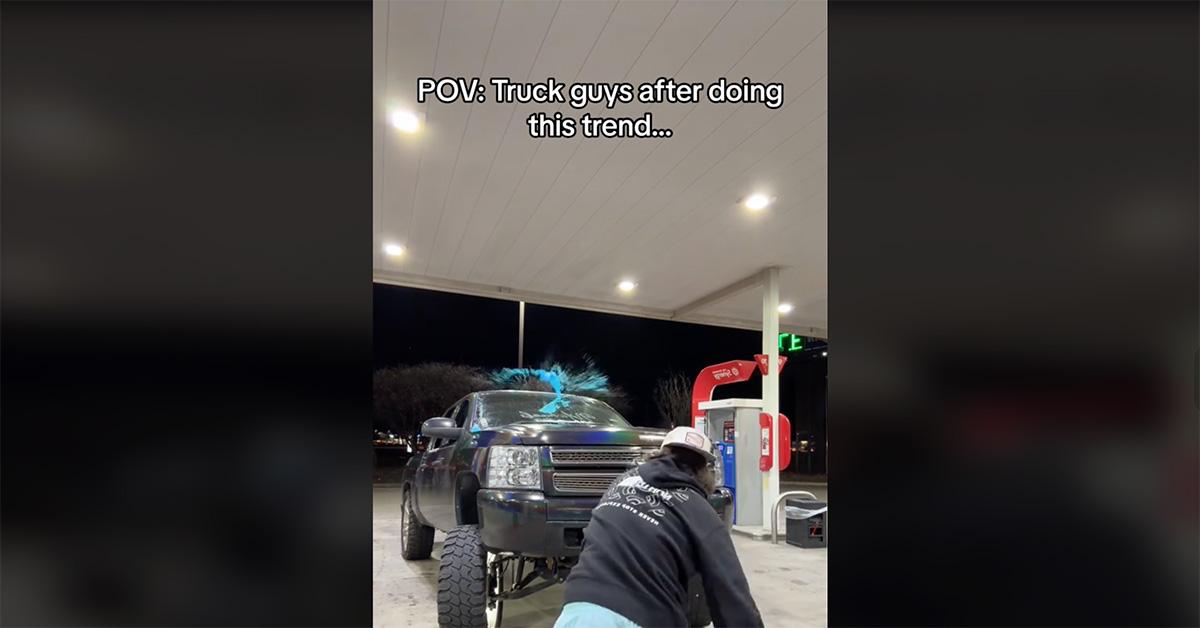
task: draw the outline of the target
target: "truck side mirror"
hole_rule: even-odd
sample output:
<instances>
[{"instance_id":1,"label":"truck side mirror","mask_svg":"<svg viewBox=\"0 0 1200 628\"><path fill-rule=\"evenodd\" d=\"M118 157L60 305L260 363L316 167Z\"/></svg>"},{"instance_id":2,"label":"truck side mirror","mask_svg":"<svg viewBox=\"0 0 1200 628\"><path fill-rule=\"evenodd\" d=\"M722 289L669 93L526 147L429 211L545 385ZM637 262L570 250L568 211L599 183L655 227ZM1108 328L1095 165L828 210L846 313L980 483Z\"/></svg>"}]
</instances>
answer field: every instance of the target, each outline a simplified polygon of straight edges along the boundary
<instances>
[{"instance_id":1,"label":"truck side mirror","mask_svg":"<svg viewBox=\"0 0 1200 628\"><path fill-rule=\"evenodd\" d=\"M460 434L460 428L456 426L454 420L446 417L437 417L426 420L423 424L421 430L421 434L426 437L433 439L441 438L454 440L458 438Z\"/></svg>"}]
</instances>

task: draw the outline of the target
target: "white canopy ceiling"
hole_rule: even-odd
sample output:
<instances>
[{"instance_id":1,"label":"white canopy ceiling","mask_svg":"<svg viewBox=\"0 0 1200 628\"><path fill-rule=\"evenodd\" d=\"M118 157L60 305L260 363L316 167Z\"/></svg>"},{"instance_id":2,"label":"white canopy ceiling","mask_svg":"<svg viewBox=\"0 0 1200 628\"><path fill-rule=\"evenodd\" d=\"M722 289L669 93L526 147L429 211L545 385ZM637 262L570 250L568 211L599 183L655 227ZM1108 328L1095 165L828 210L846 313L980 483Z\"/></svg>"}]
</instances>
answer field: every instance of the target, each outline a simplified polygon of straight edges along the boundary
<instances>
[{"instance_id":1,"label":"white canopy ceiling","mask_svg":"<svg viewBox=\"0 0 1200 628\"><path fill-rule=\"evenodd\" d=\"M781 329L825 337L827 326L827 39L825 2L521 1L492 2L377 1L375 6L374 263L376 281L586 308L758 329L762 300L749 281L712 303L704 298L773 265L781 268L780 299L795 306L781 321ZM706 84L721 78L785 83L784 107L773 110L759 104L633 104L586 109L596 116L633 116L652 111L656 126L674 130L670 139L529 138L525 119L535 111L580 115L566 105L506 105L489 100L481 104L416 103L417 77L448 77L641 83L663 77ZM407 135L388 124L389 113L398 108L414 111L424 124L418 133ZM776 198L766 210L752 213L739 202L756 191ZM403 244L401 257L383 254L385 243ZM628 295L615 287L625 277L638 282Z\"/></svg>"}]
</instances>

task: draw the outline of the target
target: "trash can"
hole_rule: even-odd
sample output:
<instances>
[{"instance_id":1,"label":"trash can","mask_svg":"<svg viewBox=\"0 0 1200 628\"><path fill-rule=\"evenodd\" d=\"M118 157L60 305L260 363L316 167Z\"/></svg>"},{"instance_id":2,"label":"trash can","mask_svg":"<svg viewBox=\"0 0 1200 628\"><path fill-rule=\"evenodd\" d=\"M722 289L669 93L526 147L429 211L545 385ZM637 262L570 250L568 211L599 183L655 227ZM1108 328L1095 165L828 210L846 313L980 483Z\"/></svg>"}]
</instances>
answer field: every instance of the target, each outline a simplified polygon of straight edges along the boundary
<instances>
[{"instance_id":1,"label":"trash can","mask_svg":"<svg viewBox=\"0 0 1200 628\"><path fill-rule=\"evenodd\" d=\"M785 506L786 532L786 543L803 548L815 548L826 547L826 526L827 502L804 499L787 499Z\"/></svg>"}]
</instances>

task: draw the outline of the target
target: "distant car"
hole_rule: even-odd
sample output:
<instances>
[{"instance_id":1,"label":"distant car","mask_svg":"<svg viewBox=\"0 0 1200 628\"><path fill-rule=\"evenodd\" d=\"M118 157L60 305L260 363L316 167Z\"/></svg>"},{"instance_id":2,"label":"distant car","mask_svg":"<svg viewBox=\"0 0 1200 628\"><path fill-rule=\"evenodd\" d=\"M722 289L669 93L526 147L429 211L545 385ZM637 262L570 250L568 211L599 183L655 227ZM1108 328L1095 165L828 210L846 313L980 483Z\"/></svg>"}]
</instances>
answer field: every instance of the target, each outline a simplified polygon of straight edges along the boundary
<instances>
[{"instance_id":1,"label":"distant car","mask_svg":"<svg viewBox=\"0 0 1200 628\"><path fill-rule=\"evenodd\" d=\"M401 546L405 560L430 558L435 528L447 532L438 575L438 611L440 627L499 626L504 600L517 599L564 580L577 559L591 512L614 479L659 449L665 430L634 427L608 405L590 398L529 391L489 391L469 394L440 416L424 422L422 434L433 439L427 453L413 456L404 470L402 481ZM733 506L729 490L722 487L708 499L727 525L731 524ZM709 623L699 582L691 588L693 626Z\"/></svg>"}]
</instances>

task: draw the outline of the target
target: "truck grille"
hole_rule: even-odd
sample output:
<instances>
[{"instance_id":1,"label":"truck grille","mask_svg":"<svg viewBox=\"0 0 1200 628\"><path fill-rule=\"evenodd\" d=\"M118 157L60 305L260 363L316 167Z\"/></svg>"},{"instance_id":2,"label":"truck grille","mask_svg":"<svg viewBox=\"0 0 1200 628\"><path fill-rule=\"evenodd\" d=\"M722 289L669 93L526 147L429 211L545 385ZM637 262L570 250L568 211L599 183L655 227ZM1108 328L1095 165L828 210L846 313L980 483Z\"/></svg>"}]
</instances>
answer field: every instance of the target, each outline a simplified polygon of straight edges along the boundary
<instances>
[{"instance_id":1,"label":"truck grille","mask_svg":"<svg viewBox=\"0 0 1200 628\"><path fill-rule=\"evenodd\" d=\"M557 492L585 494L603 494L609 486L621 473L553 473L553 485Z\"/></svg>"},{"instance_id":2,"label":"truck grille","mask_svg":"<svg viewBox=\"0 0 1200 628\"><path fill-rule=\"evenodd\" d=\"M594 448L574 448L550 447L550 462L555 465L629 466L644 459L647 455L656 450L633 447Z\"/></svg>"}]
</instances>

